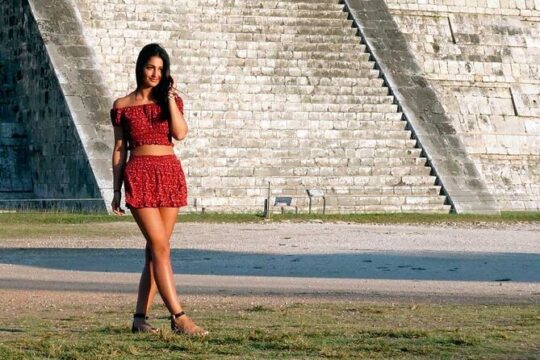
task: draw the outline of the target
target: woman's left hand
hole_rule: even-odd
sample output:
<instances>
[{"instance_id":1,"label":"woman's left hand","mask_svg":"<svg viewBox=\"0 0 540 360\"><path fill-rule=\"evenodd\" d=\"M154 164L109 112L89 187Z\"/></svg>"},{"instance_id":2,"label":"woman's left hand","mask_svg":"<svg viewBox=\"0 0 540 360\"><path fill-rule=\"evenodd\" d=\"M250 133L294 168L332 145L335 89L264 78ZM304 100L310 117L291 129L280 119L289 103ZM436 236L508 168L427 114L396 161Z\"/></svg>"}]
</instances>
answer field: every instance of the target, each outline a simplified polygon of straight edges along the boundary
<instances>
[{"instance_id":1,"label":"woman's left hand","mask_svg":"<svg viewBox=\"0 0 540 360\"><path fill-rule=\"evenodd\" d=\"M113 213L119 216L121 216L125 214L125 212L120 206L121 194L119 191L115 191L112 202L111 201L111 206Z\"/></svg>"},{"instance_id":2,"label":"woman's left hand","mask_svg":"<svg viewBox=\"0 0 540 360\"><path fill-rule=\"evenodd\" d=\"M173 99L178 95L176 91L176 88L175 87L171 85L168 91L168 97L169 99Z\"/></svg>"}]
</instances>

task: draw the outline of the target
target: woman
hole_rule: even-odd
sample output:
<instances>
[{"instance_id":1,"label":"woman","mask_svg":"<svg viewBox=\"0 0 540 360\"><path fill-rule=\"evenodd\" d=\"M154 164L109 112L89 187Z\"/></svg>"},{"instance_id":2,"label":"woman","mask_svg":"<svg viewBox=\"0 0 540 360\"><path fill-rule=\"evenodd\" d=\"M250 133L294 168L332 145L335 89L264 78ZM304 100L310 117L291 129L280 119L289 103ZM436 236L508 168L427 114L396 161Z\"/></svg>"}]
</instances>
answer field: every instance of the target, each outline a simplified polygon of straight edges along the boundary
<instances>
[{"instance_id":1,"label":"woman","mask_svg":"<svg viewBox=\"0 0 540 360\"><path fill-rule=\"evenodd\" d=\"M120 207L122 182L124 183L125 201L146 240L146 262L140 279L137 303L132 326L132 332L158 332L159 330L147 322L147 316L157 290L171 315L171 329L176 333L201 336L208 335L207 331L197 326L183 311L177 296L170 257L170 238L181 206L187 206L187 188L181 164L174 154L172 139L183 140L187 134L188 128L183 116L183 101L176 93L170 73L170 63L168 54L159 44L153 43L145 46L139 54L136 65L136 75L137 87L132 93L115 101L111 110L111 120L114 126L114 147L112 156L114 195L111 205L113 212L117 215L124 215L124 210ZM130 150L130 158L126 164L127 150Z\"/></svg>"}]
</instances>

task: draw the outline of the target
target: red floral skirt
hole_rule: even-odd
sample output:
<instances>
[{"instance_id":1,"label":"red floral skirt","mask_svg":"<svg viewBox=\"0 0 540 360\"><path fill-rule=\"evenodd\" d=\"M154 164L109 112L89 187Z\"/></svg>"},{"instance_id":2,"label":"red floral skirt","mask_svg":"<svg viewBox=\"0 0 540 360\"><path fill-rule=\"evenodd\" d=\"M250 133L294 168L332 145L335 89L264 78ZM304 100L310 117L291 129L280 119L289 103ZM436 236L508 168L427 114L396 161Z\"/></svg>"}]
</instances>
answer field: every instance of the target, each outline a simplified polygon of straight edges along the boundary
<instances>
[{"instance_id":1,"label":"red floral skirt","mask_svg":"<svg viewBox=\"0 0 540 360\"><path fill-rule=\"evenodd\" d=\"M124 169L125 203L128 208L161 207L181 207L187 205L187 187L184 173L179 159L173 154L169 155L131 155Z\"/></svg>"}]
</instances>

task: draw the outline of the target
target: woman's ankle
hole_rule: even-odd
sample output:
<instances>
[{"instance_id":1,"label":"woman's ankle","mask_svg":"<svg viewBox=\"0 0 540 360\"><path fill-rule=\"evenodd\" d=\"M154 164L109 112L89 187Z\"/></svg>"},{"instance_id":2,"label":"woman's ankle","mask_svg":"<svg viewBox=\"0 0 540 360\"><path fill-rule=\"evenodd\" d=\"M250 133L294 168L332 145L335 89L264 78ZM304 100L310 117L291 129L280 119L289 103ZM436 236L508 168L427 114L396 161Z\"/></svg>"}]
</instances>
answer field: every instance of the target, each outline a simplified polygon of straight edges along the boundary
<instances>
[{"instance_id":1,"label":"woman's ankle","mask_svg":"<svg viewBox=\"0 0 540 360\"><path fill-rule=\"evenodd\" d=\"M170 315L170 318L174 320L181 318L183 316L185 316L185 312L182 310L179 311Z\"/></svg>"},{"instance_id":2,"label":"woman's ankle","mask_svg":"<svg viewBox=\"0 0 540 360\"><path fill-rule=\"evenodd\" d=\"M133 315L133 320L136 321L144 321L148 319L148 317L146 313L139 312L135 312Z\"/></svg>"}]
</instances>

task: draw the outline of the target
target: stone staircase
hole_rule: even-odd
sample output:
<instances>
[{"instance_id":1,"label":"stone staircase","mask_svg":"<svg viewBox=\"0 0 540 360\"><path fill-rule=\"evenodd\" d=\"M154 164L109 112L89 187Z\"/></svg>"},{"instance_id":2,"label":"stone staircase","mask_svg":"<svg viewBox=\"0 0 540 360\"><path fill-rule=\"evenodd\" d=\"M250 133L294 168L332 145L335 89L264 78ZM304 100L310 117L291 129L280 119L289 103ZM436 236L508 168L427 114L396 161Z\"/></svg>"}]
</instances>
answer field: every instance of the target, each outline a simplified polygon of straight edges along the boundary
<instances>
[{"instance_id":1,"label":"stone staircase","mask_svg":"<svg viewBox=\"0 0 540 360\"><path fill-rule=\"evenodd\" d=\"M540 46L540 2L479 2L473 7L457 1L443 3L439 1L434 2L394 0L384 0L387 8L382 3L377 20L379 26L383 17L395 24L395 29L403 35L402 41L410 50L411 58L418 66L417 73L423 74L424 80L436 93L454 131L449 132L463 143L463 151L453 151L454 154L466 153L471 160L468 168L477 167L479 175L476 184L483 183L500 211L540 211ZM445 183L445 188L455 203L456 197L437 164L437 171ZM364 19L370 15L364 10L369 2L354 1ZM377 32L372 32L370 37L377 38ZM401 65L397 72L406 73ZM373 24L366 23L366 27L373 28ZM414 92L407 92L414 97Z\"/></svg>"},{"instance_id":2,"label":"stone staircase","mask_svg":"<svg viewBox=\"0 0 540 360\"><path fill-rule=\"evenodd\" d=\"M88 41L94 49L106 83L112 89L113 97L122 96L135 87L134 62L141 47L147 43L158 42L168 50L173 65L172 72L183 94L190 134L176 149L188 176L190 210L205 208L209 211L261 211L270 183L272 203L275 196L292 196L300 211L306 211L308 204L306 189L321 189L326 194L326 212L448 212L450 208L419 149L383 81L338 1L322 0L183 0L161 1L135 0L127 4L122 0L75 0L79 7ZM319 198L313 209L319 211L322 203Z\"/></svg>"}]
</instances>

